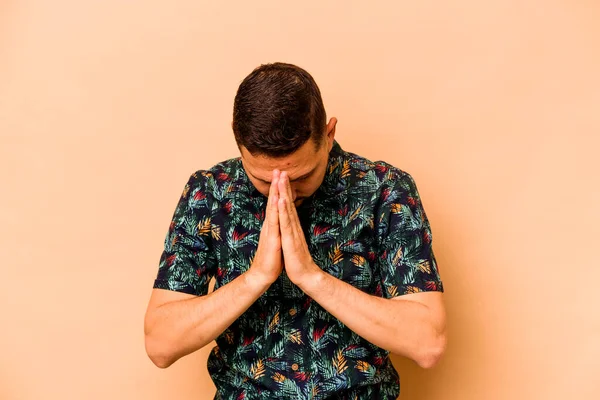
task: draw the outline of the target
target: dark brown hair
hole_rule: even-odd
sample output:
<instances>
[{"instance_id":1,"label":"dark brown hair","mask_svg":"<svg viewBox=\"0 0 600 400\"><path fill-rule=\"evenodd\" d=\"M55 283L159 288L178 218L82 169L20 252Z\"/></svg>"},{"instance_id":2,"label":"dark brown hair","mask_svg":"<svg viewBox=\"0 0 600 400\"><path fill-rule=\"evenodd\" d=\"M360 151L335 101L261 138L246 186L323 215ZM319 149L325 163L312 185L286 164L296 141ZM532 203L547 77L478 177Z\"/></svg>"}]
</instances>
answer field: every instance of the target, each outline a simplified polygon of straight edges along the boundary
<instances>
[{"instance_id":1,"label":"dark brown hair","mask_svg":"<svg viewBox=\"0 0 600 400\"><path fill-rule=\"evenodd\" d=\"M310 74L303 69L291 64L281 63L273 63L259 66L243 80L239 87L234 101L233 120L233 130L238 146L243 146L253 155L264 155L270 157L282 157L294 152L312 138L317 149L321 144L326 124L326 115L319 88Z\"/></svg>"}]
</instances>

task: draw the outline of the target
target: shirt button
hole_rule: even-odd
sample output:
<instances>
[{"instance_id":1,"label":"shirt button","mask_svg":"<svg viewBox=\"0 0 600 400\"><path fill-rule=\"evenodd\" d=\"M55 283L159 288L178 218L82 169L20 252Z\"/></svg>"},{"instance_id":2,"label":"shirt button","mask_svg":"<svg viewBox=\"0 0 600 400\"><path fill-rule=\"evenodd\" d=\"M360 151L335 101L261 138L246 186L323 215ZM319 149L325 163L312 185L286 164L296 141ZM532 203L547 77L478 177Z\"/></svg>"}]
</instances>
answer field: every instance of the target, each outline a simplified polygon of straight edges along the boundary
<instances>
[{"instance_id":1,"label":"shirt button","mask_svg":"<svg viewBox=\"0 0 600 400\"><path fill-rule=\"evenodd\" d=\"M292 316L293 316L297 313L296 312L295 308L293 308L289 310L289 314Z\"/></svg>"},{"instance_id":2,"label":"shirt button","mask_svg":"<svg viewBox=\"0 0 600 400\"><path fill-rule=\"evenodd\" d=\"M292 370L297 371L299 367L298 364L294 363L292 366Z\"/></svg>"}]
</instances>

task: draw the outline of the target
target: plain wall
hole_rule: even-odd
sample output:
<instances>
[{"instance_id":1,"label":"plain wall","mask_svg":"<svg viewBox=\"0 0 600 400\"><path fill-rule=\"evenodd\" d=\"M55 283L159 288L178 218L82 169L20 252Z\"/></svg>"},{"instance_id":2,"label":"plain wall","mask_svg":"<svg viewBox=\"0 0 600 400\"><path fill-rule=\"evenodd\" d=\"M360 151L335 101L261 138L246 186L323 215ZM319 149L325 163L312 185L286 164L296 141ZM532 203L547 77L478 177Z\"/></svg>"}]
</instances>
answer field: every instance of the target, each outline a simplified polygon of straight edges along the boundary
<instances>
[{"instance_id":1,"label":"plain wall","mask_svg":"<svg viewBox=\"0 0 600 400\"><path fill-rule=\"evenodd\" d=\"M412 361L393 357L402 379L401 399L598 399L600 365L599 264L596 252L600 235L599 141L600 123L600 5L596 1L528 0L385 2L345 1L269 2L9 0L0 2L0 399L211 399L215 390L205 368L209 347L182 359L164 371L154 366L144 353L143 318L170 219L187 178L194 171L238 155L230 127L233 99L239 82L259 64L285 60L307 69L320 85L328 115L338 117L337 139L343 148L375 160L383 159L413 174L433 229L433 244L446 290L449 345L445 359L433 370L420 370Z\"/></svg>"}]
</instances>

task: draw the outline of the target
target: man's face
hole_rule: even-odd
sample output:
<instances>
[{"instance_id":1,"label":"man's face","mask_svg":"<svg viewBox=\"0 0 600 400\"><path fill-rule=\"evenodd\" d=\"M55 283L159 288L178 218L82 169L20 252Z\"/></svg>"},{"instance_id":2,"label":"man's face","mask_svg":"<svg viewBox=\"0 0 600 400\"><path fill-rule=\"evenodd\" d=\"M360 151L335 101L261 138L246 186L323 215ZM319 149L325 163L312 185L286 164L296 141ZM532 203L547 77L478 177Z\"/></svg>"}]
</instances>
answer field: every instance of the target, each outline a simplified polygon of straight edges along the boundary
<instances>
[{"instance_id":1,"label":"man's face","mask_svg":"<svg viewBox=\"0 0 600 400\"><path fill-rule=\"evenodd\" d=\"M248 152L245 147L241 147L241 157L244 168L249 178L258 191L268 197L273 169L287 172L290 179L294 204L299 207L303 200L312 195L320 186L325 176L329 153L333 145L333 135L328 131L317 150L311 138L305 144L292 154L281 158L270 158L262 155L254 156Z\"/></svg>"}]
</instances>

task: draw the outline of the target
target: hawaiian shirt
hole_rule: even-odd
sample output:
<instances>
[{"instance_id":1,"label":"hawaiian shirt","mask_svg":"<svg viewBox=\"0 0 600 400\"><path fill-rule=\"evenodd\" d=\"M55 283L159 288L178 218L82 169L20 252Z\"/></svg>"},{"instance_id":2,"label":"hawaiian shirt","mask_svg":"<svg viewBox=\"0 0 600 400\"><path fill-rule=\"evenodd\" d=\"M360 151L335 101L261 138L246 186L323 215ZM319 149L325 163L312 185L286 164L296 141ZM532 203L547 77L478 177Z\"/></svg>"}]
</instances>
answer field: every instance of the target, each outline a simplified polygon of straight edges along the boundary
<instances>
[{"instance_id":1,"label":"hawaiian shirt","mask_svg":"<svg viewBox=\"0 0 600 400\"><path fill-rule=\"evenodd\" d=\"M215 399L395 399L399 396L399 377L390 360L388 352L357 335L291 282L284 271L268 290L219 336L208 360L208 370L217 389ZM318 190L297 208L308 246L316 264L328 273L371 295L388 298L424 291L444 291L432 249L432 233L412 175L383 161L374 162L344 150L334 141L324 179ZM183 190L167 233L154 287L202 296L207 294L210 279L215 278L215 291L249 269L257 248L267 200L251 183L238 157L220 163L207 170L200 170L191 175Z\"/></svg>"}]
</instances>

